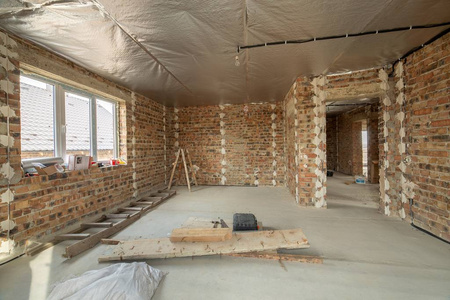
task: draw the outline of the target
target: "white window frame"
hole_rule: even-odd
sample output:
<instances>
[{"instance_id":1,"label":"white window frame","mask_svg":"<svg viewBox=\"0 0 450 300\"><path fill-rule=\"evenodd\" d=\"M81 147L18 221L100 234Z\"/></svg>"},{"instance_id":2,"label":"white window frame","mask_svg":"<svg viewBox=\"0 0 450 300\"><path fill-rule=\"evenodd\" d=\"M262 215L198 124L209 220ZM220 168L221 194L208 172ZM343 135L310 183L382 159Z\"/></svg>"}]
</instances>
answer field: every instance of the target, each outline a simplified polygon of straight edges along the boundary
<instances>
[{"instance_id":1,"label":"white window frame","mask_svg":"<svg viewBox=\"0 0 450 300\"><path fill-rule=\"evenodd\" d=\"M54 132L54 158L35 158L22 160L22 162L32 163L33 162L49 162L47 161L66 159L66 129L65 100L65 92L70 93L89 98L90 102L90 110L89 114L90 124L90 156L92 156L94 161L97 161L97 116L96 112L97 108L97 100L113 103L113 132L114 134L113 155L115 159L119 156L118 101L113 100L102 97L95 94L78 89L48 78L34 74L25 74L21 72L20 76L31 78L54 86L53 100L54 114L53 118Z\"/></svg>"}]
</instances>

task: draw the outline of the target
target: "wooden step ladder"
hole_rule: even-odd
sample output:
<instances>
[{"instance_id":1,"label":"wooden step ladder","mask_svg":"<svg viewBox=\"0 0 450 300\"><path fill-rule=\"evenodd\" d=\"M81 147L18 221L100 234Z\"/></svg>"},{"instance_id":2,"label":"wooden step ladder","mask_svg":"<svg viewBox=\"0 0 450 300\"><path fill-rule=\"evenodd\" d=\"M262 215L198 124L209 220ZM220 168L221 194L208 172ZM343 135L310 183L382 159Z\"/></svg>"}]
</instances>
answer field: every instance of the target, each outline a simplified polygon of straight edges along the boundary
<instances>
[{"instance_id":1,"label":"wooden step ladder","mask_svg":"<svg viewBox=\"0 0 450 300\"><path fill-rule=\"evenodd\" d=\"M184 165L186 180L189 192L191 192L191 185L196 184L194 185L198 186L194 168L193 167L190 155L188 150L180 148L177 153L176 157L171 174L169 182L168 191L172 186L173 180L176 169L178 165L178 163L180 163L179 170L179 174L177 179L177 185L180 180L182 176L182 172L183 166ZM189 176L189 173L186 161L186 157L187 155L187 161L188 161L192 176L192 182ZM181 164L180 155L181 154L183 164ZM186 151L186 155L185 154Z\"/></svg>"}]
</instances>

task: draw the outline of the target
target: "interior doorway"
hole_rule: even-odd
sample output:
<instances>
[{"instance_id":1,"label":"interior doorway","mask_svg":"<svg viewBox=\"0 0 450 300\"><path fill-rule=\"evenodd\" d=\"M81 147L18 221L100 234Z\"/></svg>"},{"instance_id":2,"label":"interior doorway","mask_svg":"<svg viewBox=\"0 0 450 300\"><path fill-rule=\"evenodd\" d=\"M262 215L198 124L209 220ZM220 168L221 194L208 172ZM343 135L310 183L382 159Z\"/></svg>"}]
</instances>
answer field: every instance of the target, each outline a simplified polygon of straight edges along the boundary
<instances>
[{"instance_id":1,"label":"interior doorway","mask_svg":"<svg viewBox=\"0 0 450 300\"><path fill-rule=\"evenodd\" d=\"M378 167L373 163L378 161L379 148L378 127L379 97L370 99L352 99L327 102L326 128L327 134L326 152L327 158L327 164L328 174L334 174L327 179L327 204L331 207L335 205L363 205L372 209L377 209L379 196L378 178L374 178L373 174L378 174Z\"/></svg>"}]
</instances>

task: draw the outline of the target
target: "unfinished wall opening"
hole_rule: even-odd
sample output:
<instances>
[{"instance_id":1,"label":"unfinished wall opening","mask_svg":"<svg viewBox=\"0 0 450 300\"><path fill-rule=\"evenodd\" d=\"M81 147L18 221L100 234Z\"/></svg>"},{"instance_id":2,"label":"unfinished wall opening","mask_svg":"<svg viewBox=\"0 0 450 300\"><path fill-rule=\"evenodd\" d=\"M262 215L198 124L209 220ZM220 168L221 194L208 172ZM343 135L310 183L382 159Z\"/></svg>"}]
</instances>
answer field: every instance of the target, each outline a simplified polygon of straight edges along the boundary
<instances>
[{"instance_id":1,"label":"unfinished wall opening","mask_svg":"<svg viewBox=\"0 0 450 300\"><path fill-rule=\"evenodd\" d=\"M364 176L371 182L377 183L377 179L374 176L375 170L373 165L377 163L378 157L378 112L377 114L379 98L364 98L360 99L348 99L336 101L330 99L327 103L327 155L328 169L352 176Z\"/></svg>"},{"instance_id":2,"label":"unfinished wall opening","mask_svg":"<svg viewBox=\"0 0 450 300\"><path fill-rule=\"evenodd\" d=\"M333 200L339 198L340 195L345 194L348 199L351 199L350 205L361 205L362 194L366 195L365 199L372 199L364 204L373 209L378 209L378 180L372 176L379 170L374 167L374 160L377 164L379 147L378 132L378 117L379 97L364 97L358 98L328 99L326 104L327 118L327 146L326 150L328 170L334 172L328 172L329 175L333 174L328 180L327 198L332 209L334 204Z\"/></svg>"}]
</instances>

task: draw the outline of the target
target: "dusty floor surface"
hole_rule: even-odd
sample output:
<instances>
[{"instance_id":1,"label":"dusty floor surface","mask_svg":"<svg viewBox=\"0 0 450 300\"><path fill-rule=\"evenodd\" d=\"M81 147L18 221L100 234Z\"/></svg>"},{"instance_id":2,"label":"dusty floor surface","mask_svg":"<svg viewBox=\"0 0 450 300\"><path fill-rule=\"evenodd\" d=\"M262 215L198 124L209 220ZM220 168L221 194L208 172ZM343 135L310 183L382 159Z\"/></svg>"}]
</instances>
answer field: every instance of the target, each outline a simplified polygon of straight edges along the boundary
<instances>
[{"instance_id":1,"label":"dusty floor surface","mask_svg":"<svg viewBox=\"0 0 450 300\"><path fill-rule=\"evenodd\" d=\"M312 248L292 251L299 254L318 255L324 258L324 264L312 264L219 256L172 259L151 261L147 263L168 273L152 299L389 299L450 299L450 246L445 243L414 229L407 223L397 218L383 216L377 212L378 185L343 184L351 178L336 173L328 182L328 209L303 208L297 206L286 188L220 187L195 187L192 193L188 193L186 187L176 187L178 194L115 236L120 239L164 237L191 216L214 218L220 217L230 219L235 212L253 212L266 228L277 229L302 228L309 240ZM64 259L61 255L69 242L63 242L33 257L24 256L0 267L0 299L45 299L54 283L89 270L102 268L108 265L97 263L97 257L110 251L112 246L100 245L70 260Z\"/></svg>"}]
</instances>

